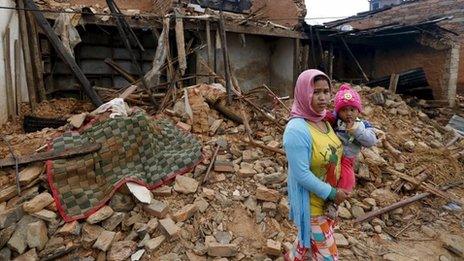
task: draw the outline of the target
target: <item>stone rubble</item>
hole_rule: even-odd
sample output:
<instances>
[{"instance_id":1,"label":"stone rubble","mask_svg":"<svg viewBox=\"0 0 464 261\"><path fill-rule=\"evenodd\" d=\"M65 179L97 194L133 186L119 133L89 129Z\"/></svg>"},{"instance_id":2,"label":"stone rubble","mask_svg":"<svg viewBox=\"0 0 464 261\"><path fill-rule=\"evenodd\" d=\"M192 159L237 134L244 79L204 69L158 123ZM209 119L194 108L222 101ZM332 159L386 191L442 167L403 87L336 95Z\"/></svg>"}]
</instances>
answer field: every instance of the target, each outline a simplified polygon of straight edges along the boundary
<instances>
[{"instance_id":1,"label":"stone rubble","mask_svg":"<svg viewBox=\"0 0 464 261\"><path fill-rule=\"evenodd\" d=\"M190 173L179 175L171 182L150 191L135 186L131 190L123 185L105 205L86 219L64 222L43 177L44 165L40 163L26 165L20 172L20 186L34 185L17 194L12 171L5 172L10 178L4 180L0 172L0 259L34 260L61 257L76 260L283 260L282 256L294 243L297 231L290 220L286 185L287 169L285 156L239 141L245 134L245 127L224 118L207 104L202 95L209 90L203 85L188 91L194 120L180 116L168 116L180 127L195 134L203 143L204 158ZM455 217L441 207L448 203L436 197L430 197L422 201L378 216L360 224L352 224L354 219L423 191L417 187L389 173L389 168L438 187L458 178L464 169L462 152L464 145L462 138L445 148L454 135L450 130L441 127L416 107L409 107L406 100L383 89L356 86L363 97L364 109L362 116L386 133L387 141L379 143L376 147L363 150L355 166L357 185L350 198L338 207L338 220L334 234L342 260L353 260L374 257L378 259L394 260L406 255L385 251L384 245L403 238L440 240L440 260L463 257L462 235L455 232L459 230ZM255 142L274 149L282 149L282 133L270 122L256 114L250 108L246 108ZM220 149L216 160L211 158L218 138L227 140L227 146ZM273 110L280 124L284 125L286 116L284 110ZM452 224L454 234L444 238L445 229ZM202 182L212 160L214 160L208 179ZM174 107L175 115L182 115L182 108ZM463 196L459 190L452 190L455 195Z\"/></svg>"}]
</instances>

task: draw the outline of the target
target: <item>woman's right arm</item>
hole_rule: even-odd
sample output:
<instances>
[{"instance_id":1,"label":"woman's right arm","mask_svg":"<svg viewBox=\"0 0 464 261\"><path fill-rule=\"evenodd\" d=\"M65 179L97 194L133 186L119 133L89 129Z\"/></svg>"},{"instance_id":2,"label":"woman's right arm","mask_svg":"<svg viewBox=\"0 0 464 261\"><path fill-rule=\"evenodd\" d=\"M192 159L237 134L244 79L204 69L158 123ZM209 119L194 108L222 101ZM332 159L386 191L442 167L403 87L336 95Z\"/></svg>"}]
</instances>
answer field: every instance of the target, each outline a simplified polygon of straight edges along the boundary
<instances>
[{"instance_id":1,"label":"woman's right arm","mask_svg":"<svg viewBox=\"0 0 464 261\"><path fill-rule=\"evenodd\" d=\"M310 171L312 143L309 132L305 132L299 128L289 127L291 128L286 128L283 139L283 143L287 158L290 170L296 181L307 190L314 193L321 198L325 200L333 200L336 195L336 190L329 185L329 184L322 181L318 178Z\"/></svg>"}]
</instances>

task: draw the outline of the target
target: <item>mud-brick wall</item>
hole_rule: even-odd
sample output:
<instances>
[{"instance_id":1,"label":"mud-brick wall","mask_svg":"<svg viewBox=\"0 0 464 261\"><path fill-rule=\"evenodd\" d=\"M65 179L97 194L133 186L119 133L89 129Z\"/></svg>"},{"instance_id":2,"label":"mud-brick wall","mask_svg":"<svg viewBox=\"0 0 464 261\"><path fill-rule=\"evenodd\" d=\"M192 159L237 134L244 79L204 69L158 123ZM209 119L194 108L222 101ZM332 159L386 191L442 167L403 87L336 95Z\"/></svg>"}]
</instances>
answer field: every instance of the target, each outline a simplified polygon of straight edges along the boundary
<instances>
[{"instance_id":1,"label":"mud-brick wall","mask_svg":"<svg viewBox=\"0 0 464 261\"><path fill-rule=\"evenodd\" d=\"M373 63L374 65L373 74L374 78L380 77L407 70L419 67L424 69L428 82L432 89L435 99L447 99L447 94L449 73L446 69L449 62L449 50L438 50L428 47L427 47L412 43L402 45L401 48L393 48L377 49L375 54Z\"/></svg>"},{"instance_id":2,"label":"mud-brick wall","mask_svg":"<svg viewBox=\"0 0 464 261\"><path fill-rule=\"evenodd\" d=\"M236 33L227 33L227 44L232 72L237 79L242 91L247 91L265 84L274 90L280 95L290 95L292 92L293 76L293 39L269 37L254 35L246 35L242 36ZM224 67L222 50L218 49L216 53L217 73L224 76ZM200 60L197 58L197 74L207 74L207 70L201 66ZM204 59L207 60L206 48L204 48L197 54ZM198 78L197 82L207 81L207 78Z\"/></svg>"}]
</instances>

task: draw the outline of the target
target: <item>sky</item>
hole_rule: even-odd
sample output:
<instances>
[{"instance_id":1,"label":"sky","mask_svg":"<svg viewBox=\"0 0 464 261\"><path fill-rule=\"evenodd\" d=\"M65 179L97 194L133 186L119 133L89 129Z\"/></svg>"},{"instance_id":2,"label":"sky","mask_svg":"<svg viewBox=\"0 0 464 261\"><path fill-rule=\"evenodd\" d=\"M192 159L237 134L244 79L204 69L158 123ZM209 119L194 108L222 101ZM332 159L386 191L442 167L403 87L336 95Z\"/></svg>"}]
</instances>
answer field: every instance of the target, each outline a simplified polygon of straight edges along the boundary
<instances>
[{"instance_id":1,"label":"sky","mask_svg":"<svg viewBox=\"0 0 464 261\"><path fill-rule=\"evenodd\" d=\"M369 9L369 4L368 0L305 0L306 7L307 11L306 22L310 24L321 24L329 21L341 19L347 17L354 15L359 12L368 11ZM319 18L321 17L331 17L326 19L307 19L310 18Z\"/></svg>"}]
</instances>

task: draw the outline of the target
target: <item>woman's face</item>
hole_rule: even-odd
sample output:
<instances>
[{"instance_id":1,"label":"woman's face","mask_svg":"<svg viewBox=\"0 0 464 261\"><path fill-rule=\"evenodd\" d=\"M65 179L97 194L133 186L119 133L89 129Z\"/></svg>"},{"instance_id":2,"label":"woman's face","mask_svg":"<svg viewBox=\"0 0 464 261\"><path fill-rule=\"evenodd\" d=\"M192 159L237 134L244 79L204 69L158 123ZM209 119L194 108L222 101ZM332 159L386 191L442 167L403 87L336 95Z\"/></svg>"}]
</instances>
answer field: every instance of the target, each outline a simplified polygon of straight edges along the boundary
<instances>
[{"instance_id":1,"label":"woman's face","mask_svg":"<svg viewBox=\"0 0 464 261\"><path fill-rule=\"evenodd\" d=\"M327 80L319 80L315 82L314 87L314 92L312 98L311 105L314 110L319 113L322 113L328 106L330 99L330 88L328 83Z\"/></svg>"}]
</instances>

